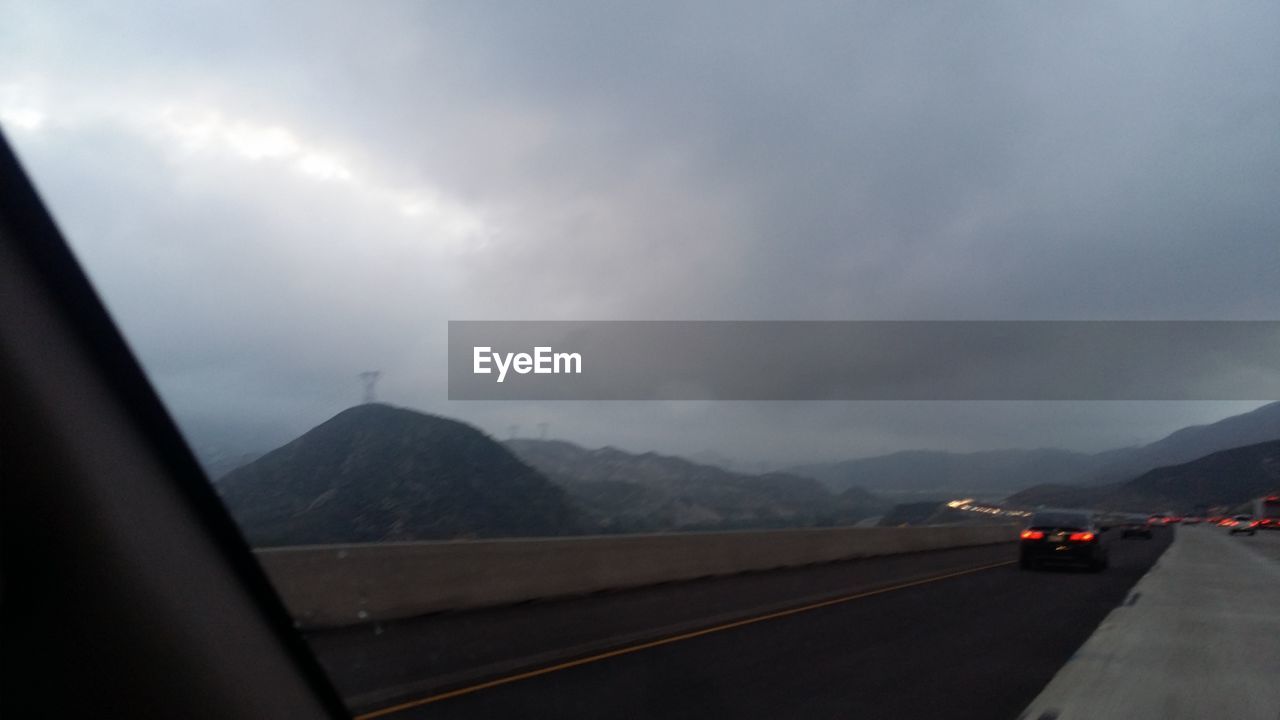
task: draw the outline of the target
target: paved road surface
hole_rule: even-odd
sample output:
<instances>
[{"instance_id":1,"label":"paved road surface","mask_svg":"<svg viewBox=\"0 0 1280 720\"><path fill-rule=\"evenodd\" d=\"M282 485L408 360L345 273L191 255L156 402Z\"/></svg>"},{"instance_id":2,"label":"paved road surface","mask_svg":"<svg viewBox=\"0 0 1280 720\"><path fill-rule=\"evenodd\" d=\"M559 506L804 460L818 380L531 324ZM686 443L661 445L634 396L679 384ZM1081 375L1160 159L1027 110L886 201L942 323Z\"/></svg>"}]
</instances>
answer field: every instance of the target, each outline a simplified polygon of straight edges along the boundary
<instances>
[{"instance_id":1,"label":"paved road surface","mask_svg":"<svg viewBox=\"0 0 1280 720\"><path fill-rule=\"evenodd\" d=\"M490 611L436 616L385 627L379 635L359 630L315 636L312 640L357 710L394 718L794 717L799 718L1015 718L1127 594L1169 543L1169 533L1161 531L1153 541L1113 539L1112 568L1102 575L1076 571L1020 572L1013 566L1014 544L861 561L703 581ZM556 634L573 652L554 652Z\"/></svg>"}]
</instances>

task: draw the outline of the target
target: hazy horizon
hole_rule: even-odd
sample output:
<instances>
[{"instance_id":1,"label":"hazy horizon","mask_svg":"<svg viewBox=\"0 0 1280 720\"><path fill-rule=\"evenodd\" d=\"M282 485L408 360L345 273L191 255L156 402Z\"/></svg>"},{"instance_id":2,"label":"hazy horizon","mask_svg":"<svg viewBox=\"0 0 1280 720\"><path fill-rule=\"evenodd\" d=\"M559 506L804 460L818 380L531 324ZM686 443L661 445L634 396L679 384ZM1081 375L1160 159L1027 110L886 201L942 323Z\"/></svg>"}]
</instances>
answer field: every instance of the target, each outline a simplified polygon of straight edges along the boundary
<instances>
[{"instance_id":1,"label":"hazy horizon","mask_svg":"<svg viewBox=\"0 0 1280 720\"><path fill-rule=\"evenodd\" d=\"M1161 404L1179 406L1180 412L1163 415L1167 422L1146 424L1144 435L1134 431L1126 442L1068 447L1051 443L995 446L941 446L881 447L828 456L808 455L770 455L732 454L713 447L696 447L690 443L681 444L674 440L665 446L642 446L626 439L610 440L608 431L585 435L589 440L560 435L550 422L544 439L537 422L525 424L512 423L502 427L489 427L458 417L452 417L474 425L496 440L521 439L540 439L564 441L589 449L610 447L636 454L651 452L747 471L770 471L810 463L817 464L880 456L899 452L928 451L967 453L1012 450L1060 450L1089 454L1148 444L1186 427L1208 424L1264 406L1270 402L1205 403L1168 401ZM242 434L232 426L217 428L201 422L178 422L197 449L204 452L213 451L220 455L257 454L280 446L345 410L360 404L354 403L318 419L304 429L286 431L276 429L277 439L264 441L274 431L257 428ZM991 414L971 407L976 403L893 403L862 403L866 405L917 405L942 405L967 406L967 413ZM430 414L441 414L432 410L404 405L385 399L377 399L382 403ZM1069 403L1081 406L1079 422L1088 422L1090 407L1098 402ZM1004 403L998 404L1031 406L1032 411L1044 411L1046 405L1064 405L1068 403ZM1148 418L1148 408L1132 408L1137 417ZM516 435L511 435L512 425L518 426ZM1116 419L1114 409L1107 417ZM1235 406L1237 410L1226 411L1228 406ZM1214 410L1227 414L1208 414ZM1053 419L1042 420L1053 425Z\"/></svg>"}]
</instances>

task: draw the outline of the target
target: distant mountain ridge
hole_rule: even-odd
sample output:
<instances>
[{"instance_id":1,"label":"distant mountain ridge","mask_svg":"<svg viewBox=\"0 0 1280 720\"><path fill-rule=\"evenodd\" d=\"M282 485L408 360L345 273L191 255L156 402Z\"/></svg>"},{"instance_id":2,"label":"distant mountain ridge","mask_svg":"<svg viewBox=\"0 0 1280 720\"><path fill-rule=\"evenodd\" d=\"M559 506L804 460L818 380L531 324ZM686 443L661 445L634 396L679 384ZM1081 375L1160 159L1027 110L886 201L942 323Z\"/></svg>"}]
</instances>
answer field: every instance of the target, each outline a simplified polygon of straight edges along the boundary
<instances>
[{"instance_id":1,"label":"distant mountain ridge","mask_svg":"<svg viewBox=\"0 0 1280 720\"><path fill-rule=\"evenodd\" d=\"M1027 450L1016 449L958 453L942 451L915 450L833 463L805 465L792 468L789 472L814 478L836 490L857 485L874 492L942 498L957 494L1001 496L1049 478L1054 482L1068 483L1094 467L1093 455L1047 448Z\"/></svg>"},{"instance_id":2,"label":"distant mountain ridge","mask_svg":"<svg viewBox=\"0 0 1280 720\"><path fill-rule=\"evenodd\" d=\"M215 486L253 546L260 546L446 539L464 537L545 536L572 534L587 529L565 491L518 459L501 444L471 426L453 420L381 404L367 404L348 409L287 444L225 475Z\"/></svg>"},{"instance_id":3,"label":"distant mountain ridge","mask_svg":"<svg viewBox=\"0 0 1280 720\"><path fill-rule=\"evenodd\" d=\"M885 502L858 487L837 495L813 479L780 473L753 475L739 473L677 457L648 453L635 454L609 447L590 450L565 441L517 439L506 443L518 456L564 488L605 531L620 532L848 524L885 509Z\"/></svg>"},{"instance_id":4,"label":"distant mountain ridge","mask_svg":"<svg viewBox=\"0 0 1280 720\"><path fill-rule=\"evenodd\" d=\"M874 492L941 499L960 494L1000 497L1040 485L1106 485L1135 477L1154 468L1187 462L1214 452L1280 438L1280 402L1273 402L1248 412L1205 425L1186 427L1150 444L1088 454L1049 448L1033 450L1002 450L965 453L934 451L908 451L832 463L812 464L791 468L789 472L814 478L836 490L854 484Z\"/></svg>"},{"instance_id":5,"label":"distant mountain ridge","mask_svg":"<svg viewBox=\"0 0 1280 720\"><path fill-rule=\"evenodd\" d=\"M1091 455L1051 449L954 453L917 451L804 467L793 473L746 474L656 453L630 453L612 448L590 450L562 441L514 440L504 445L465 423L380 404L361 405L343 412L293 441L227 474L215 486L254 545L276 545L515 536L841 525L886 512L890 502L862 487L898 494L895 500L944 499L960 494L991 497L1011 495L1023 502L1071 505L1102 501L1115 505L1123 498L1182 502L1188 499L1164 490L1125 495L1116 481L1150 476L1153 467L1165 468L1230 448L1216 446L1242 438L1280 439L1280 402L1214 423L1182 429L1152 444ZM1234 498L1229 479L1221 495ZM1198 494L1211 496L1203 482Z\"/></svg>"},{"instance_id":6,"label":"distant mountain ridge","mask_svg":"<svg viewBox=\"0 0 1280 720\"><path fill-rule=\"evenodd\" d=\"M1083 486L1046 485L1034 487L1011 496L1007 501L1011 504L1025 506L1085 507L1136 512L1174 511L1182 513L1202 512L1208 507L1237 505L1269 493L1280 491L1280 439L1215 452L1189 462L1153 469L1131 480L1105 485Z\"/></svg>"},{"instance_id":7,"label":"distant mountain ridge","mask_svg":"<svg viewBox=\"0 0 1280 720\"><path fill-rule=\"evenodd\" d=\"M1098 461L1097 467L1078 480L1084 483L1103 484L1129 479L1154 468L1188 462L1215 452L1280 439L1280 402L1273 402L1246 413L1228 417L1213 423L1183 428L1155 442L1142 446L1109 451L1094 456Z\"/></svg>"}]
</instances>

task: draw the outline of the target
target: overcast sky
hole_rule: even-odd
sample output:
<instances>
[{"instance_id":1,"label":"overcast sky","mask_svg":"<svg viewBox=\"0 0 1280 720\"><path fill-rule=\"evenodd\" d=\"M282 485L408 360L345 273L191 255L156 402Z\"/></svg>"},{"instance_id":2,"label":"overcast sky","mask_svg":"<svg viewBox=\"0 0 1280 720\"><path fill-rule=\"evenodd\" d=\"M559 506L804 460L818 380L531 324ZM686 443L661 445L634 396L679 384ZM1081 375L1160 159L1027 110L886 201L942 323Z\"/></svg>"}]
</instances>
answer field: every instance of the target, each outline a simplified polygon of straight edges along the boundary
<instances>
[{"instance_id":1,"label":"overcast sky","mask_svg":"<svg viewBox=\"0 0 1280 720\"><path fill-rule=\"evenodd\" d=\"M914 447L957 449L1051 446L1092 450L1153 440L1186 424L1210 421L1261 403L448 403L443 346L449 319L1280 319L1280 3L1161 2L1143 3L422 3L203 3L178 11L169 3L0 3L0 125L14 142L83 262L176 415L201 437L282 441L360 399L359 371L381 369L380 398L466 420L500 437L513 425L584 443L779 462L829 459Z\"/></svg>"}]
</instances>

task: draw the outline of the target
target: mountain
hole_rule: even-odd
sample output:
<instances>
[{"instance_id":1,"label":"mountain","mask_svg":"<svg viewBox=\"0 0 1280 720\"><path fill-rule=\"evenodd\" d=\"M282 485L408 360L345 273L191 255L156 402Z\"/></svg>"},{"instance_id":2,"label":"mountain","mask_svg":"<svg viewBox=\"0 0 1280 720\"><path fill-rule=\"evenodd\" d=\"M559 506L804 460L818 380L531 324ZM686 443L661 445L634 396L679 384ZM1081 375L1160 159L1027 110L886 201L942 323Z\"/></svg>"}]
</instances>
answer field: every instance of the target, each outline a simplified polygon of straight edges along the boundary
<instances>
[{"instance_id":1,"label":"mountain","mask_svg":"<svg viewBox=\"0 0 1280 720\"><path fill-rule=\"evenodd\" d=\"M215 480L235 469L248 463L289 439L293 435L269 423L246 420L238 422L222 422L209 418L175 415L174 419L188 442L193 453L209 478Z\"/></svg>"},{"instance_id":2,"label":"mountain","mask_svg":"<svg viewBox=\"0 0 1280 720\"><path fill-rule=\"evenodd\" d=\"M1237 505L1271 492L1280 491L1280 439L1216 452L1189 462L1154 469L1128 481L1099 486L1069 487L1054 485L1035 487L1011 496L1007 502L1024 506L1086 507L1137 512L1152 512L1168 510L1184 513L1202 512L1208 507Z\"/></svg>"},{"instance_id":3,"label":"mountain","mask_svg":"<svg viewBox=\"0 0 1280 720\"><path fill-rule=\"evenodd\" d=\"M1157 467L1177 465L1214 452L1280 438L1280 402L1208 425L1184 428L1152 444L1091 455L1051 449L958 453L915 451L798 468L790 473L749 474L652 453L634 454L611 448L589 450L561 441L514 440L508 448L461 422L377 404L349 409L297 439L225 475L216 486L254 544L268 545L480 537L560 535L594 531L625 532L846 524L888 510L881 495L892 493L900 500L945 500L962 494L989 498L1016 493L1014 502L1057 505L1186 500L1163 490L1141 490L1138 495L1120 493L1118 481L1133 479ZM206 464L239 464L250 458L210 453ZM1235 497L1229 486L1217 495ZM1034 495L1018 493L1035 485Z\"/></svg>"},{"instance_id":4,"label":"mountain","mask_svg":"<svg viewBox=\"0 0 1280 720\"><path fill-rule=\"evenodd\" d=\"M521 458L567 490L605 532L615 532L814 526L847 524L885 509L885 503L861 488L850 488L838 496L813 479L780 473L758 475L742 474L680 458L649 453L635 454L609 447L591 450L567 442L520 439L507 441L507 446Z\"/></svg>"},{"instance_id":5,"label":"mountain","mask_svg":"<svg viewBox=\"0 0 1280 720\"><path fill-rule=\"evenodd\" d=\"M738 471L748 464L736 460L720 453L710 450L703 450L698 452L686 455L688 459L698 464L715 466L730 471Z\"/></svg>"},{"instance_id":6,"label":"mountain","mask_svg":"<svg viewBox=\"0 0 1280 720\"><path fill-rule=\"evenodd\" d=\"M1095 454L1077 453L1058 449L1002 450L968 453L929 451L906 451L880 456L791 468L790 472L816 479L837 490L856 484L879 494L937 499L966 495L1000 497L1032 487L1048 486L1107 485L1133 478L1154 468L1178 464L1218 451L1280 438L1280 401L1209 424L1184 428L1148 445L1117 449Z\"/></svg>"},{"instance_id":7,"label":"mountain","mask_svg":"<svg viewBox=\"0 0 1280 720\"><path fill-rule=\"evenodd\" d=\"M858 485L878 493L905 496L926 496L933 499L951 498L956 495L1001 496L1036 483L1047 482L1072 482L1097 464L1091 455L1055 449L1002 450L967 453L935 451L904 451L880 456L792 468L791 472L816 479L836 490Z\"/></svg>"},{"instance_id":8,"label":"mountain","mask_svg":"<svg viewBox=\"0 0 1280 720\"><path fill-rule=\"evenodd\" d=\"M250 452L238 455L216 454L197 454L197 457L209 478L214 481L236 469L245 466L265 454L261 452Z\"/></svg>"},{"instance_id":9,"label":"mountain","mask_svg":"<svg viewBox=\"0 0 1280 720\"><path fill-rule=\"evenodd\" d=\"M569 534L583 530L582 518L562 489L512 455L504 446L465 423L380 404L367 404L348 409L291 442L224 476L215 486L254 546L266 546L510 536L548 536Z\"/></svg>"},{"instance_id":10,"label":"mountain","mask_svg":"<svg viewBox=\"0 0 1280 720\"><path fill-rule=\"evenodd\" d=\"M1148 445L1105 452L1095 456L1097 466L1077 481L1091 484L1106 484L1130 479L1153 468L1184 463L1218 451L1264 442L1280 438L1280 402L1273 402L1246 413L1229 417L1211 424L1184 428Z\"/></svg>"}]
</instances>

